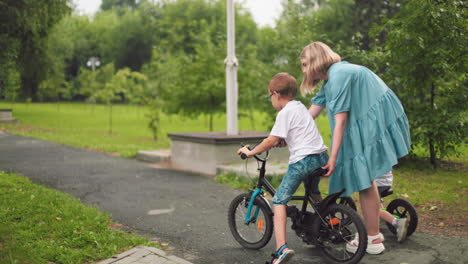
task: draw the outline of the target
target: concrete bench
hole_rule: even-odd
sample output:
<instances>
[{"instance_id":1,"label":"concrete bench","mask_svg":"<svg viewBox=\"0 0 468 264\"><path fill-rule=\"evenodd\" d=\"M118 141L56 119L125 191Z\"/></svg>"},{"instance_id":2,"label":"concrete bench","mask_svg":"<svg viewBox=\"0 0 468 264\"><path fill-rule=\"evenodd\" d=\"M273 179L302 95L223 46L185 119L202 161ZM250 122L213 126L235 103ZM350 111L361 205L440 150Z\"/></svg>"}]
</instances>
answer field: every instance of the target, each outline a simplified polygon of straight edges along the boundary
<instances>
[{"instance_id":1,"label":"concrete bench","mask_svg":"<svg viewBox=\"0 0 468 264\"><path fill-rule=\"evenodd\" d=\"M178 169L200 173L214 176L217 172L217 168L221 165L240 163L241 161L236 152L241 143L246 144L254 145L259 143L270 134L266 132L252 131L242 131L237 135L227 135L226 132L212 132L190 133L172 133L168 134L171 141L171 155L170 159L173 167ZM275 148L270 151L270 156L269 160L275 162L287 162L289 154L287 148Z\"/></svg>"},{"instance_id":2,"label":"concrete bench","mask_svg":"<svg viewBox=\"0 0 468 264\"><path fill-rule=\"evenodd\" d=\"M17 120L12 117L12 109L0 109L0 123L13 123L17 121Z\"/></svg>"}]
</instances>

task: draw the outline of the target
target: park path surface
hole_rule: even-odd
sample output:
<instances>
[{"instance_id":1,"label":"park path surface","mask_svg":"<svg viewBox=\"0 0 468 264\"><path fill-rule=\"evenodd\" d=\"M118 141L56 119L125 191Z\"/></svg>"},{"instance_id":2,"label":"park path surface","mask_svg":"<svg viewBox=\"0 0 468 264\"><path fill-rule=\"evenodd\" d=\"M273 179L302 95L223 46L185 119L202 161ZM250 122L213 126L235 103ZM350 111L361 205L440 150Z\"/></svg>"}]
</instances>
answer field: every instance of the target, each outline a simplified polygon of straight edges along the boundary
<instances>
[{"instance_id":1,"label":"park path surface","mask_svg":"<svg viewBox=\"0 0 468 264\"><path fill-rule=\"evenodd\" d=\"M240 191L216 183L208 177L183 172L153 168L147 164L134 160L120 158L105 154L0 132L0 170L21 174L30 178L33 182L71 194L87 204L93 205L112 214L114 220L131 228L145 236L158 239L169 245L164 249L169 253L197 264L232 264L265 263L274 249L274 240L261 250L255 251L243 249L231 236L227 223L227 209L230 202ZM380 256L365 256L360 263L369 264L373 263L386 264L402 263L411 264L433 264L468 263L468 240L459 238L434 236L417 232L402 244L398 244L393 236L383 226L382 230L386 238L386 251ZM288 233L290 246L296 250L297 254L291 263L324 263L318 251L303 244L293 233Z\"/></svg>"}]
</instances>

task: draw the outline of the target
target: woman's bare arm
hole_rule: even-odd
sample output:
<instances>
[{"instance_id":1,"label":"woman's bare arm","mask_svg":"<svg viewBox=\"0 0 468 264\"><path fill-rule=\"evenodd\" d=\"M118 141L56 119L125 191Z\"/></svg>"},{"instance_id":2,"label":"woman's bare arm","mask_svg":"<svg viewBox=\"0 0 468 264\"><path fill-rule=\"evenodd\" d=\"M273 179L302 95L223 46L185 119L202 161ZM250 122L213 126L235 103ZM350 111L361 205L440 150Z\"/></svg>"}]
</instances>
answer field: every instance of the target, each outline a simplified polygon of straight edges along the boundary
<instances>
[{"instance_id":1,"label":"woman's bare arm","mask_svg":"<svg viewBox=\"0 0 468 264\"><path fill-rule=\"evenodd\" d=\"M348 116L348 112L342 112L335 115L334 116L335 121L335 125L333 133L332 144L332 148L330 156L326 166L322 168L324 169L328 169L329 171L323 176L330 176L333 172L335 169L336 162L343 138L344 130L346 126Z\"/></svg>"},{"instance_id":2,"label":"woman's bare arm","mask_svg":"<svg viewBox=\"0 0 468 264\"><path fill-rule=\"evenodd\" d=\"M325 107L317 105L312 104L308 111L312 115L313 119L317 119L316 118L321 112Z\"/></svg>"}]
</instances>

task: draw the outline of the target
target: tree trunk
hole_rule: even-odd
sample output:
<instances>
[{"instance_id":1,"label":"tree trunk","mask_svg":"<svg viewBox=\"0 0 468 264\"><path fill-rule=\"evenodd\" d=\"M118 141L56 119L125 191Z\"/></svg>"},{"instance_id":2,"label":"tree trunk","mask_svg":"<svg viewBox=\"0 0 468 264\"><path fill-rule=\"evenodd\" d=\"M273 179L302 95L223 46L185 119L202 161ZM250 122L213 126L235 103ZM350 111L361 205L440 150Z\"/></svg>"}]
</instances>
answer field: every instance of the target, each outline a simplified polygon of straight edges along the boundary
<instances>
[{"instance_id":1,"label":"tree trunk","mask_svg":"<svg viewBox=\"0 0 468 264\"><path fill-rule=\"evenodd\" d=\"M254 114L253 107L249 107L249 116L251 124L251 129L254 130L255 130L255 125Z\"/></svg>"},{"instance_id":2,"label":"tree trunk","mask_svg":"<svg viewBox=\"0 0 468 264\"><path fill-rule=\"evenodd\" d=\"M26 76L28 77L22 76L21 79L22 83L22 87L24 99L31 99L31 101L35 102L37 101L37 97L38 85L36 80L34 79L37 79L29 76Z\"/></svg>"},{"instance_id":3,"label":"tree trunk","mask_svg":"<svg viewBox=\"0 0 468 264\"><path fill-rule=\"evenodd\" d=\"M437 161L435 147L434 143L433 134L432 132L429 132L429 143L430 159L430 163L434 166L432 167L437 168ZM433 113L435 110L435 87L434 83L431 83L431 99L430 97L431 109Z\"/></svg>"},{"instance_id":4,"label":"tree trunk","mask_svg":"<svg viewBox=\"0 0 468 264\"><path fill-rule=\"evenodd\" d=\"M209 129L211 133L213 130L213 115L215 115L211 112L210 111L209 118Z\"/></svg>"},{"instance_id":5,"label":"tree trunk","mask_svg":"<svg viewBox=\"0 0 468 264\"><path fill-rule=\"evenodd\" d=\"M210 111L210 115L209 128L211 133L213 130L213 115L214 115L213 111L212 111ZM210 92L210 101L211 103L210 108L213 108L211 109L214 110L213 107L215 102L215 98Z\"/></svg>"},{"instance_id":6,"label":"tree trunk","mask_svg":"<svg viewBox=\"0 0 468 264\"><path fill-rule=\"evenodd\" d=\"M430 157L430 161L434 168L437 168L437 162L435 148L433 141L433 139L431 138L429 138L429 143Z\"/></svg>"},{"instance_id":7,"label":"tree trunk","mask_svg":"<svg viewBox=\"0 0 468 264\"><path fill-rule=\"evenodd\" d=\"M109 106L109 132L108 132L110 136L112 133L112 103L110 103Z\"/></svg>"}]
</instances>

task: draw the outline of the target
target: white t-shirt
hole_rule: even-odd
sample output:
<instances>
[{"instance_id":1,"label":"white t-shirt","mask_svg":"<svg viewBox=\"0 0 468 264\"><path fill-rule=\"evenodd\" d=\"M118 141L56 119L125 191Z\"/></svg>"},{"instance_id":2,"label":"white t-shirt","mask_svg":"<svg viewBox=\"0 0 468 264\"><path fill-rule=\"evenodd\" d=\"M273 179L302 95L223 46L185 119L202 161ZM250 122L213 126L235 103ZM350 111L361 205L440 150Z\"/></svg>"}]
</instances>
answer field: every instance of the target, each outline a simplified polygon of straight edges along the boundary
<instances>
[{"instance_id":1,"label":"white t-shirt","mask_svg":"<svg viewBox=\"0 0 468 264\"><path fill-rule=\"evenodd\" d=\"M300 101L293 100L288 102L286 106L278 112L275 123L270 134L270 135L279 137L285 139L290 153L289 164L296 163L308 155L315 154L319 154L327 150L322 138L312 117L306 108Z\"/></svg>"}]
</instances>

